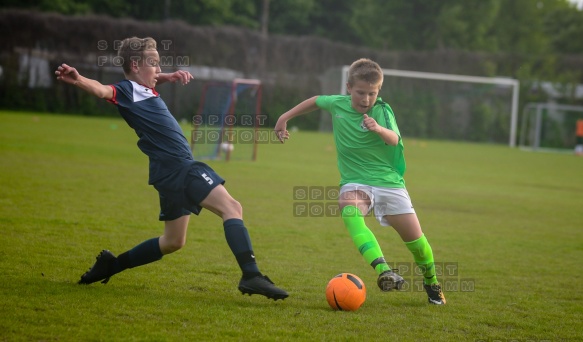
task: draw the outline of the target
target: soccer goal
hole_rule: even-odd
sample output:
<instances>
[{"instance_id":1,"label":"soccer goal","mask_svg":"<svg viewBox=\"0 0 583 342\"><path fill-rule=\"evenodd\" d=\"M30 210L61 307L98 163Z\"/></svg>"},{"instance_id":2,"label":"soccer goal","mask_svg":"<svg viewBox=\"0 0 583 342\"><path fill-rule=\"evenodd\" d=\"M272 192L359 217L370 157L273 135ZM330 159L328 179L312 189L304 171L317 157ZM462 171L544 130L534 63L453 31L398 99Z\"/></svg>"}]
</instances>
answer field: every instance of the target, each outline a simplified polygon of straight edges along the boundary
<instances>
[{"instance_id":1,"label":"soccer goal","mask_svg":"<svg viewBox=\"0 0 583 342\"><path fill-rule=\"evenodd\" d=\"M516 146L518 113L519 81L515 79L499 77L483 77L387 69L383 69L384 81L379 96L391 105L395 113L400 130L407 136L420 138L505 143L512 147ZM347 94L346 83L349 66L343 66L338 78L338 71L329 73L324 78L324 86L335 83L342 94ZM323 115L320 126L320 130L330 130L331 123ZM329 88L323 89L325 93L339 92Z\"/></svg>"},{"instance_id":2,"label":"soccer goal","mask_svg":"<svg viewBox=\"0 0 583 342\"><path fill-rule=\"evenodd\" d=\"M260 112L262 89L260 80L251 79L236 79L231 82L207 82L203 87L197 112L192 121L193 127L191 134L191 149L196 159L233 160L257 160L258 130L262 120Z\"/></svg>"},{"instance_id":3,"label":"soccer goal","mask_svg":"<svg viewBox=\"0 0 583 342\"><path fill-rule=\"evenodd\" d=\"M546 150L572 152L576 144L576 129L577 121L583 119L583 106L564 105L553 103L528 103L523 110L520 128L519 148L533 150Z\"/></svg>"}]
</instances>

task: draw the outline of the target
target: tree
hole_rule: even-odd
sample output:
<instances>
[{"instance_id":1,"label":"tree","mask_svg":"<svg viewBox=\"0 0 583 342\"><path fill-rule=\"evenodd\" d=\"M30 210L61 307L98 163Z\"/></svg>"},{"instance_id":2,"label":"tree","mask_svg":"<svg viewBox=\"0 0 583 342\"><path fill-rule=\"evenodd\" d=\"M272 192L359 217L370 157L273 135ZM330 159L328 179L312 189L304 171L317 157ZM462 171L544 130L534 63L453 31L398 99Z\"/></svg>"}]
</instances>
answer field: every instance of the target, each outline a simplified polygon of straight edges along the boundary
<instances>
[{"instance_id":1,"label":"tree","mask_svg":"<svg viewBox=\"0 0 583 342\"><path fill-rule=\"evenodd\" d=\"M396 50L420 50L453 49L481 51L491 51L496 50L496 40L486 34L492 27L499 13L501 0L447 0L433 1L417 0L401 1L363 0L356 9L351 21L351 26L366 45L377 48Z\"/></svg>"},{"instance_id":2,"label":"tree","mask_svg":"<svg viewBox=\"0 0 583 342\"><path fill-rule=\"evenodd\" d=\"M295 35L316 35L336 41L386 50L424 50L449 49L535 55L550 53L583 53L583 13L567 0L390 0L277 0L269 2L269 33ZM107 0L5 0L2 6L28 8L44 11L54 11L65 14L102 14L117 17L130 17L138 20L157 21L176 18L192 25L233 25L259 30L264 0Z\"/></svg>"},{"instance_id":3,"label":"tree","mask_svg":"<svg viewBox=\"0 0 583 342\"><path fill-rule=\"evenodd\" d=\"M573 6L563 6L551 9L544 18L543 27L544 32L550 39L550 45L554 52L565 54L583 54L583 11L579 10L573 10Z\"/></svg>"}]
</instances>

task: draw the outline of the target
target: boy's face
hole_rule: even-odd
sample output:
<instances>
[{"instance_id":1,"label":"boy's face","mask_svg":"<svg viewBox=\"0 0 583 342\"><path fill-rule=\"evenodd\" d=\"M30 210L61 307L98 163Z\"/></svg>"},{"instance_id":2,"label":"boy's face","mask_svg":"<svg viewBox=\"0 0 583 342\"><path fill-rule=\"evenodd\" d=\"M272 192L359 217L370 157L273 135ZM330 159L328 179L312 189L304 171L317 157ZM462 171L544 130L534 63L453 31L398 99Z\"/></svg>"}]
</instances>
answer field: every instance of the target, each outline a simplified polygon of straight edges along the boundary
<instances>
[{"instance_id":1,"label":"boy's face","mask_svg":"<svg viewBox=\"0 0 583 342\"><path fill-rule=\"evenodd\" d=\"M347 90L351 97L351 104L352 108L358 112L363 114L368 113L376 101L378 94L380 90L381 84L371 84L365 81L356 80L353 85L347 84Z\"/></svg>"},{"instance_id":2,"label":"boy's face","mask_svg":"<svg viewBox=\"0 0 583 342\"><path fill-rule=\"evenodd\" d=\"M145 50L144 53L144 58L137 63L132 70L135 70L134 75L136 82L151 88L154 88L156 84L158 75L161 71L159 64L160 60L159 55L157 50Z\"/></svg>"}]
</instances>

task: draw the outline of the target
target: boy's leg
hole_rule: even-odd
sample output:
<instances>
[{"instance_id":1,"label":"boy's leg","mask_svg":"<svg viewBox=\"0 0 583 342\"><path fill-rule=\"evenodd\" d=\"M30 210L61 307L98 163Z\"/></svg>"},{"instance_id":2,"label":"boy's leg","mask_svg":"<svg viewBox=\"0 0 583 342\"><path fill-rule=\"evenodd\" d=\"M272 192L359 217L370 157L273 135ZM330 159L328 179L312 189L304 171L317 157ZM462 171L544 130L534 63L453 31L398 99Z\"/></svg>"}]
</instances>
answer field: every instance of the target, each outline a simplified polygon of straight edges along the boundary
<instances>
[{"instance_id":1,"label":"boy's leg","mask_svg":"<svg viewBox=\"0 0 583 342\"><path fill-rule=\"evenodd\" d=\"M242 220L237 218L232 218L223 222L225 238L231 250L234 255L243 274L243 279L249 279L261 275L256 262L249 234Z\"/></svg>"},{"instance_id":2,"label":"boy's leg","mask_svg":"<svg viewBox=\"0 0 583 342\"><path fill-rule=\"evenodd\" d=\"M132 268L147 264L161 259L163 255L171 253L183 247L185 242L187 229L190 216L186 215L177 219L165 222L165 229L164 234L160 237L152 238L141 243L129 250L121 254L116 258L110 251L106 250L102 251L98 256L96 262L92 268L81 277L80 284L88 284L99 281L103 283L107 283L110 277L129 268Z\"/></svg>"},{"instance_id":3,"label":"boy's leg","mask_svg":"<svg viewBox=\"0 0 583 342\"><path fill-rule=\"evenodd\" d=\"M403 278L392 271L384 258L382 251L375 236L365 224L363 215L357 207L351 205L344 207L341 214L345 225L348 230L355 245L368 264L377 272L378 276L377 284L382 291L389 291L393 289L400 289L404 282Z\"/></svg>"},{"instance_id":4,"label":"boy's leg","mask_svg":"<svg viewBox=\"0 0 583 342\"><path fill-rule=\"evenodd\" d=\"M400 288L404 282L402 278L391 270L384 257L381 249L376 238L370 229L366 225L363 214L367 212L371 201L363 191L350 191L341 193L339 201L340 208L342 208L341 215L345 225L355 245L368 264L376 271L379 276L377 284L383 291L389 291L395 288Z\"/></svg>"},{"instance_id":5,"label":"boy's leg","mask_svg":"<svg viewBox=\"0 0 583 342\"><path fill-rule=\"evenodd\" d=\"M424 279L424 286L429 296L429 302L435 304L444 304L446 302L437 279L435 271L433 253L431 247L421 229L418 217L414 214L406 214L386 216L387 220L399 234L407 247L413 255L415 263L423 273Z\"/></svg>"},{"instance_id":6,"label":"boy's leg","mask_svg":"<svg viewBox=\"0 0 583 342\"><path fill-rule=\"evenodd\" d=\"M156 237L145 241L139 244L133 248L121 254L117 257L108 250L103 250L96 258L96 262L86 273L82 275L79 284L90 284L99 281L105 284L109 281L110 277L129 268L135 267L150 263L162 259L162 253L159 244L160 238Z\"/></svg>"},{"instance_id":7,"label":"boy's leg","mask_svg":"<svg viewBox=\"0 0 583 342\"><path fill-rule=\"evenodd\" d=\"M201 203L202 206L212 211L223 219L223 223L225 238L243 273L243 278L248 279L257 276L261 274L256 263L249 234L247 229L244 225L242 219L242 208L239 202L232 198L224 186L220 185L211 191L207 197Z\"/></svg>"},{"instance_id":8,"label":"boy's leg","mask_svg":"<svg viewBox=\"0 0 583 342\"><path fill-rule=\"evenodd\" d=\"M412 213L413 214L390 215L386 217L389 223L397 232L405 243L407 247L413 255L415 263L423 271L424 279L424 284L432 284L437 283L435 272L433 254L430 246L422 231L416 214Z\"/></svg>"},{"instance_id":9,"label":"boy's leg","mask_svg":"<svg viewBox=\"0 0 583 342\"><path fill-rule=\"evenodd\" d=\"M390 270L389 266L385 260L381 249L376 238L370 229L366 225L363 215L357 207L350 205L344 207L342 210L341 215L345 225L356 247L365 260L379 275L385 271Z\"/></svg>"},{"instance_id":10,"label":"boy's leg","mask_svg":"<svg viewBox=\"0 0 583 342\"><path fill-rule=\"evenodd\" d=\"M284 299L289 296L287 292L275 286L273 282L266 276L261 274L257 265L250 238L248 231L243 222L242 217L242 208L239 202L232 198L226 189L223 185L219 185L212 190L205 199L201 202L201 206L220 216L223 220L224 231L226 240L243 274L238 287L243 294L260 294L275 300L280 299Z\"/></svg>"}]
</instances>

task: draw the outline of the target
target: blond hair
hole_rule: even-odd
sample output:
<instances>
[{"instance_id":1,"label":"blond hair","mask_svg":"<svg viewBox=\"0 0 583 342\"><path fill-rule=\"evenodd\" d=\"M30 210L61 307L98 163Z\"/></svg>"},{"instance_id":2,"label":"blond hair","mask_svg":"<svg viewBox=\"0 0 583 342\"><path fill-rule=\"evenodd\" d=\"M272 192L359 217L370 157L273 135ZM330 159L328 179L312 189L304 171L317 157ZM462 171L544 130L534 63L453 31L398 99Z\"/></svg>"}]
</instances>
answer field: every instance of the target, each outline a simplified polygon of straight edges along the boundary
<instances>
[{"instance_id":1,"label":"blond hair","mask_svg":"<svg viewBox=\"0 0 583 342\"><path fill-rule=\"evenodd\" d=\"M382 86L383 78L383 72L381 68L378 63L366 58L361 58L352 63L348 71L348 79L347 81L350 86L353 86L356 81L364 81L370 84Z\"/></svg>"},{"instance_id":2,"label":"blond hair","mask_svg":"<svg viewBox=\"0 0 583 342\"><path fill-rule=\"evenodd\" d=\"M132 61L136 60L139 61L143 61L145 57L144 55L144 51L151 50L156 50L157 46L156 41L150 37L142 38L134 37L130 37L132 38L127 38L122 41L118 51L118 56L122 58L123 62L122 66L125 74L129 74L131 70Z\"/></svg>"}]
</instances>

